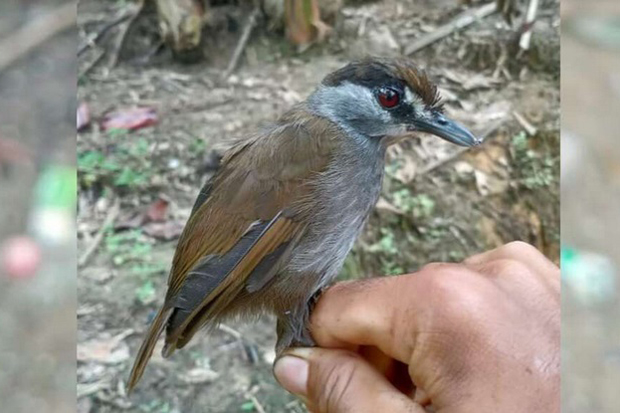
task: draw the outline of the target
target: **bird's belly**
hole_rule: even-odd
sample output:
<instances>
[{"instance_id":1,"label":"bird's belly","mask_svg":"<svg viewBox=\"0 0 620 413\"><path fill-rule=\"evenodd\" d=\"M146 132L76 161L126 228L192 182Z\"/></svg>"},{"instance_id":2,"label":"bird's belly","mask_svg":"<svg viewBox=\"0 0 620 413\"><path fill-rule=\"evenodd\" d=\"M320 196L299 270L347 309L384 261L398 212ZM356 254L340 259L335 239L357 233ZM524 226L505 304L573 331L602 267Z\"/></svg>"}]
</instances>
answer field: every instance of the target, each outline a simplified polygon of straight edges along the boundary
<instances>
[{"instance_id":1,"label":"bird's belly","mask_svg":"<svg viewBox=\"0 0 620 413\"><path fill-rule=\"evenodd\" d=\"M339 272L347 256L363 228L379 196L381 184L381 174L370 182L366 182L364 186L353 183L334 190L325 192L328 195L318 202L317 212L312 219L304 236L293 252L290 262L286 269L290 277L311 277L315 279L316 289L323 287L331 281Z\"/></svg>"}]
</instances>

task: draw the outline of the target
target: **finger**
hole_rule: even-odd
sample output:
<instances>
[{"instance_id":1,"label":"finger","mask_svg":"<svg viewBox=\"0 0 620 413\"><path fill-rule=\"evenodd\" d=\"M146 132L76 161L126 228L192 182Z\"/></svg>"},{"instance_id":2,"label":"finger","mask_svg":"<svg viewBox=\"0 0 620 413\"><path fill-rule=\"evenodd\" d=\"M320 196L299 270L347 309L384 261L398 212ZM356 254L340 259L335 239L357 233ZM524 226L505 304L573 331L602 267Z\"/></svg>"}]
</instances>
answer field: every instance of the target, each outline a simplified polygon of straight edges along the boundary
<instances>
[{"instance_id":1,"label":"finger","mask_svg":"<svg viewBox=\"0 0 620 413\"><path fill-rule=\"evenodd\" d=\"M409 355L403 349L395 348L390 342L393 337L392 331L400 331L403 337L410 337L409 328L403 331L403 326L396 326L398 315L398 302L402 305L403 301L394 297L395 292L402 290L400 277L386 277L360 281L340 283L330 288L323 293L312 313L310 325L312 336L319 346L332 348L351 349L351 343L363 346L376 346L384 353L405 363ZM406 298L407 307L415 306L415 297ZM402 340L403 347L411 347Z\"/></svg>"},{"instance_id":2,"label":"finger","mask_svg":"<svg viewBox=\"0 0 620 413\"><path fill-rule=\"evenodd\" d=\"M527 243L516 241L507 244L493 250L472 256L463 261L463 264L477 269L479 267L483 268L485 264L493 261L502 260L515 260L525 265L532 271L548 280L559 289L560 285L560 269L542 254L539 250Z\"/></svg>"},{"instance_id":3,"label":"finger","mask_svg":"<svg viewBox=\"0 0 620 413\"><path fill-rule=\"evenodd\" d=\"M487 279L458 264L435 264L425 268L418 273L394 277L387 277L337 284L323 293L311 315L310 328L313 338L320 347L346 348L348 343L378 347L386 355L406 364L410 364L412 355L420 340L429 339L431 330L437 338L442 333L455 333L455 329L466 329L465 322L452 325L455 317L460 321L467 314L461 309L478 296L489 292L493 286Z\"/></svg>"},{"instance_id":4,"label":"finger","mask_svg":"<svg viewBox=\"0 0 620 413\"><path fill-rule=\"evenodd\" d=\"M423 413L423 409L397 390L380 374L362 358L355 353L342 350L296 348L289 351L281 358L277 360L274 369L274 374L283 387L305 400L310 410L317 413L343 413L347 412L368 413L381 411Z\"/></svg>"}]
</instances>

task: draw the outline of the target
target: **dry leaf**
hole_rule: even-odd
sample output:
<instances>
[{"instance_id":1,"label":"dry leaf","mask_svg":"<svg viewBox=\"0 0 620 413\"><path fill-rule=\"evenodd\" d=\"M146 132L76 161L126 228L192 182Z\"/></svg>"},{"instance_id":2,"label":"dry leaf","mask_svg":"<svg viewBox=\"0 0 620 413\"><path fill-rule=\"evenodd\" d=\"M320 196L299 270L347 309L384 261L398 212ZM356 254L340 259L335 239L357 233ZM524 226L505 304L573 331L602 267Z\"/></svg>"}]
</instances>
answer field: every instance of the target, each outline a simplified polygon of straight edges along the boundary
<instances>
[{"instance_id":1,"label":"dry leaf","mask_svg":"<svg viewBox=\"0 0 620 413\"><path fill-rule=\"evenodd\" d=\"M133 329L128 329L117 335L110 338L91 340L77 345L77 360L84 362L96 362L108 364L117 364L125 361L129 359L129 348L126 342L123 341L126 337L133 333Z\"/></svg>"},{"instance_id":2,"label":"dry leaf","mask_svg":"<svg viewBox=\"0 0 620 413\"><path fill-rule=\"evenodd\" d=\"M404 215L404 212L392 204L383 197L380 197L375 207L378 211L386 211L392 213L394 213L400 215Z\"/></svg>"},{"instance_id":3,"label":"dry leaf","mask_svg":"<svg viewBox=\"0 0 620 413\"><path fill-rule=\"evenodd\" d=\"M89 126L91 121L90 112L88 105L84 102L79 104L77 111L77 130L78 132Z\"/></svg>"},{"instance_id":4,"label":"dry leaf","mask_svg":"<svg viewBox=\"0 0 620 413\"><path fill-rule=\"evenodd\" d=\"M459 161L454 164L454 168L456 172L460 175L468 175L474 172L474 168L467 162L463 161Z\"/></svg>"},{"instance_id":5,"label":"dry leaf","mask_svg":"<svg viewBox=\"0 0 620 413\"><path fill-rule=\"evenodd\" d=\"M144 224L143 228L143 232L148 235L154 238L166 241L177 239L181 234L185 225L177 221L168 221L166 222L151 222Z\"/></svg>"},{"instance_id":6,"label":"dry leaf","mask_svg":"<svg viewBox=\"0 0 620 413\"><path fill-rule=\"evenodd\" d=\"M183 373L178 376L180 380L186 383L193 384L201 384L210 383L214 381L219 377L218 373L210 369L206 368L197 367Z\"/></svg>"},{"instance_id":7,"label":"dry leaf","mask_svg":"<svg viewBox=\"0 0 620 413\"><path fill-rule=\"evenodd\" d=\"M160 222L164 221L167 215L169 205L169 201L165 200L166 199L159 198L150 205L146 213L146 217L151 221L156 222Z\"/></svg>"},{"instance_id":8,"label":"dry leaf","mask_svg":"<svg viewBox=\"0 0 620 413\"><path fill-rule=\"evenodd\" d=\"M151 108L130 108L128 109L123 109L109 113L104 118L102 122L102 130L135 130L153 125L157 123L158 119L155 109Z\"/></svg>"},{"instance_id":9,"label":"dry leaf","mask_svg":"<svg viewBox=\"0 0 620 413\"><path fill-rule=\"evenodd\" d=\"M499 179L493 175L489 175L479 170L475 170L474 173L476 185L478 192L483 196L494 195L502 193L507 189L509 184L507 180Z\"/></svg>"}]
</instances>

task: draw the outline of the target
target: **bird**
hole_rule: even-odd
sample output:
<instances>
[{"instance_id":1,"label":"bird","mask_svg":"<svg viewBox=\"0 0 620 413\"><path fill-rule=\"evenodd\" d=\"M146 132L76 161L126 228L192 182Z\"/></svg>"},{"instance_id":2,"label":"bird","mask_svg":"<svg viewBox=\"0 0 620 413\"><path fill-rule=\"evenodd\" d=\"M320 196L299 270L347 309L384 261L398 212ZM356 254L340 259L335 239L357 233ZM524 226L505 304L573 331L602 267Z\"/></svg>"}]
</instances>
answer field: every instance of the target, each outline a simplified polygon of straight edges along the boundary
<instances>
[{"instance_id":1,"label":"bird","mask_svg":"<svg viewBox=\"0 0 620 413\"><path fill-rule=\"evenodd\" d=\"M414 62L404 58L367 58L350 62L326 76L306 100L293 106L271 125L235 141L223 155L217 170L200 191L177 245L170 270L164 303L155 317L137 354L127 385L129 393L139 380L160 336L165 333L164 358L185 346L200 328L209 330L228 318L250 318L268 312L277 316L277 355L292 346L313 346L314 342L308 329L308 319L316 298L334 279L377 202L381 189L386 150L389 145L424 131L457 145L469 147L479 145L482 141L463 126L445 116L438 88Z\"/></svg>"}]
</instances>

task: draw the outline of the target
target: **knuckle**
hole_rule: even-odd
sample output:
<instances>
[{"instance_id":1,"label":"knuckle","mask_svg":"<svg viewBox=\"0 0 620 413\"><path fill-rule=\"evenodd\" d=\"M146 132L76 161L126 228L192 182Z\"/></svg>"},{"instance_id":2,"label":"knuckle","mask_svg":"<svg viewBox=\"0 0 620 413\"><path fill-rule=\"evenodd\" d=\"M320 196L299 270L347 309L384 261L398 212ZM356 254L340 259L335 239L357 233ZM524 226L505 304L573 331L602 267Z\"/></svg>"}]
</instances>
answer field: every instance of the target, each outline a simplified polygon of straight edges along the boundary
<instances>
[{"instance_id":1,"label":"knuckle","mask_svg":"<svg viewBox=\"0 0 620 413\"><path fill-rule=\"evenodd\" d=\"M449 300L461 294L462 289L466 287L470 275L468 270L459 265L454 264L435 263L425 266L420 273L420 282L424 283L430 291L443 299Z\"/></svg>"},{"instance_id":2,"label":"knuckle","mask_svg":"<svg viewBox=\"0 0 620 413\"><path fill-rule=\"evenodd\" d=\"M538 250L533 246L523 241L513 241L501 247L504 251L506 255L516 257L523 255L527 255L534 252L538 253Z\"/></svg>"},{"instance_id":3,"label":"knuckle","mask_svg":"<svg viewBox=\"0 0 620 413\"><path fill-rule=\"evenodd\" d=\"M514 259L508 258L500 259L493 262L487 264L485 269L488 274L492 276L522 275L527 274L531 272L528 266L522 262Z\"/></svg>"}]
</instances>

